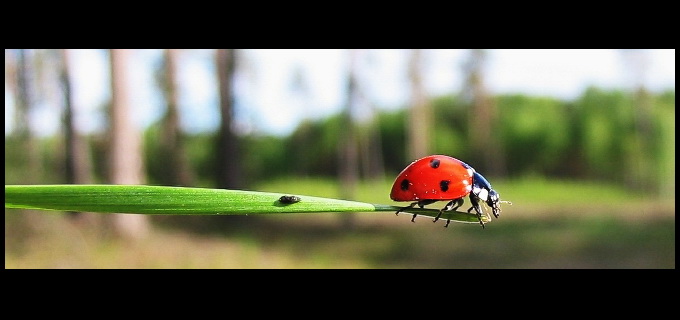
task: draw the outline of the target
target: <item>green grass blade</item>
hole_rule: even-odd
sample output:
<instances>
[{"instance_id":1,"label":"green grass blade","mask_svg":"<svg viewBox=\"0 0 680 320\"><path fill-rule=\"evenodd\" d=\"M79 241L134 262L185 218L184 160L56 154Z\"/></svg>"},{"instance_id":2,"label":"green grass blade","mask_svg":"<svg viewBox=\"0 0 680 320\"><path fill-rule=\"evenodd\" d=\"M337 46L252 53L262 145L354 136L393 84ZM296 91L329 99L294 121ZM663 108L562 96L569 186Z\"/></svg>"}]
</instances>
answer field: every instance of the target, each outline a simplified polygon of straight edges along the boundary
<instances>
[{"instance_id":1,"label":"green grass blade","mask_svg":"<svg viewBox=\"0 0 680 320\"><path fill-rule=\"evenodd\" d=\"M396 212L399 207L303 195L237 190L139 185L5 185L5 207L10 208L111 213L157 214L168 215L215 215L226 214L237 215L326 212ZM445 212L441 218L464 222L478 222L475 215L461 212ZM438 210L411 208L402 211L435 217ZM300 198L300 202L288 204L280 202L279 198L284 195L293 195Z\"/></svg>"}]
</instances>

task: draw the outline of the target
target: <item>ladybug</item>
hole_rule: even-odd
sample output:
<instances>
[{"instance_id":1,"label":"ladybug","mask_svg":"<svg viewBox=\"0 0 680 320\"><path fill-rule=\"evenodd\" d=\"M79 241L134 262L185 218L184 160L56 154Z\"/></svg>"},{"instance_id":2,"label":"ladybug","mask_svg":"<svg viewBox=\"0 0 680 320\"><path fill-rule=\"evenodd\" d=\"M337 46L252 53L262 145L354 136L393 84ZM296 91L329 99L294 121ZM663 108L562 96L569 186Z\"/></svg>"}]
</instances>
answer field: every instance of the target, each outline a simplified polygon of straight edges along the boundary
<instances>
[{"instance_id":1,"label":"ladybug","mask_svg":"<svg viewBox=\"0 0 680 320\"><path fill-rule=\"evenodd\" d=\"M472 206L467 210L468 214L474 209L481 225L483 227L481 202L485 202L491 209L494 216L498 218L501 212L500 203L511 203L507 201L501 201L499 193L495 191L484 177L463 161L444 155L430 155L414 161L403 170L396 178L391 189L390 198L395 201L416 201L398 210L396 214L407 208L412 208L417 204L420 208L438 201L450 201L439 212L433 222L437 221L444 211L451 211L455 210L464 204L464 197L468 195ZM413 214L412 223L418 214ZM448 219L445 228L449 225L451 219Z\"/></svg>"},{"instance_id":2,"label":"ladybug","mask_svg":"<svg viewBox=\"0 0 680 320\"><path fill-rule=\"evenodd\" d=\"M279 202L283 204L291 204L296 203L301 201L301 198L296 196L284 195L279 198Z\"/></svg>"}]
</instances>

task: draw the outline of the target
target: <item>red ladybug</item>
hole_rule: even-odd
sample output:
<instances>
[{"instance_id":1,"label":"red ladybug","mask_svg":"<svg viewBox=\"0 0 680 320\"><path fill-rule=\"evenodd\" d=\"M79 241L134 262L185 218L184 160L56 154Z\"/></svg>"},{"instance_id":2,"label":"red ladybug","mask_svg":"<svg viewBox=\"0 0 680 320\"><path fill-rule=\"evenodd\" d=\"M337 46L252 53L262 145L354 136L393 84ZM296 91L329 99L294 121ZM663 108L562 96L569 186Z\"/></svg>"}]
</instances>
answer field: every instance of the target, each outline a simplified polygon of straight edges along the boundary
<instances>
[{"instance_id":1,"label":"red ladybug","mask_svg":"<svg viewBox=\"0 0 680 320\"><path fill-rule=\"evenodd\" d=\"M510 203L506 201L501 201L499 195L485 178L470 166L462 161L445 155L432 155L417 160L408 165L396 178L392 187L390 198L395 201L416 201L398 210L396 214L407 208L412 208L417 204L421 209L426 205L439 201L450 201L439 212L434 221L438 220L444 211L453 211L463 205L465 196L469 196L472 207L466 211L475 210L480 223L483 227L481 202L486 202L491 209L494 216L498 218L501 210L500 202ZM418 214L413 214L412 223ZM445 228L449 225L451 219L448 219Z\"/></svg>"}]
</instances>

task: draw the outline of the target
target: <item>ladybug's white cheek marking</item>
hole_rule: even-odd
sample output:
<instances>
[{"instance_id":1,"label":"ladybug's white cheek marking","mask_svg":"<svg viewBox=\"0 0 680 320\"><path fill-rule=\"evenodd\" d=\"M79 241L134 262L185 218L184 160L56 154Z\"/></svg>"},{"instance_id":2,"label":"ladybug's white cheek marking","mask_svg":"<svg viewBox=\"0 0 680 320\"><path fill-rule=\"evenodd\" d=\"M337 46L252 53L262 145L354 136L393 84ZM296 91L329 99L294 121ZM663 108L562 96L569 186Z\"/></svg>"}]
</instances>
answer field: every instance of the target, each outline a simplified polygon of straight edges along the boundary
<instances>
[{"instance_id":1,"label":"ladybug's white cheek marking","mask_svg":"<svg viewBox=\"0 0 680 320\"><path fill-rule=\"evenodd\" d=\"M488 191L485 189L481 189L478 196L479 196L480 199L484 201L487 201L488 197Z\"/></svg>"}]
</instances>

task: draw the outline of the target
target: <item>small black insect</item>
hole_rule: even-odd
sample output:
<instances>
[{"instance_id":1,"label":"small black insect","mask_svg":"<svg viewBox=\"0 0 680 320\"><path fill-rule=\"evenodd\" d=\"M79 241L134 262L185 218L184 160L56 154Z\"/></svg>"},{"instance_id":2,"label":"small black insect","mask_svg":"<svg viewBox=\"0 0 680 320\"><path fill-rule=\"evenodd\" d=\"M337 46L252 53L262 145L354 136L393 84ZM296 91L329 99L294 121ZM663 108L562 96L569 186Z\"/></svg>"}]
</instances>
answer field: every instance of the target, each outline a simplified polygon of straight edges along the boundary
<instances>
[{"instance_id":1,"label":"small black insect","mask_svg":"<svg viewBox=\"0 0 680 320\"><path fill-rule=\"evenodd\" d=\"M296 203L301 201L301 198L296 196L294 196L284 195L279 198L279 202L285 204L289 204Z\"/></svg>"}]
</instances>

